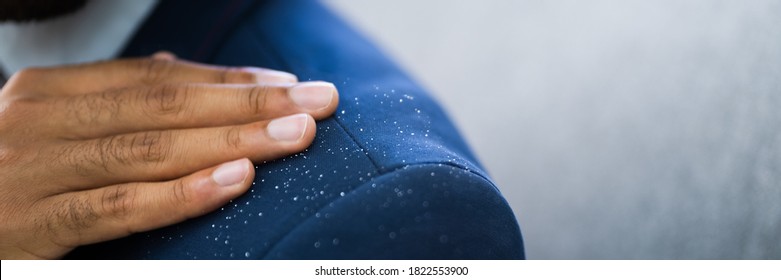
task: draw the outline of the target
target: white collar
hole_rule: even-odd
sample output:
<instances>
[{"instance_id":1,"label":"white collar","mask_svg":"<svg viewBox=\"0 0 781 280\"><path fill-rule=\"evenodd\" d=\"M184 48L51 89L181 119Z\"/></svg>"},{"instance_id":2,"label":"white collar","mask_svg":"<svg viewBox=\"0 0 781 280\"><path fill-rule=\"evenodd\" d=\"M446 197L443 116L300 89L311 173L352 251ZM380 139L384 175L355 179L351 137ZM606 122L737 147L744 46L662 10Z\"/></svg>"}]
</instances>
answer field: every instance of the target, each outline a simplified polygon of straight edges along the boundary
<instances>
[{"instance_id":1,"label":"white collar","mask_svg":"<svg viewBox=\"0 0 781 280\"><path fill-rule=\"evenodd\" d=\"M118 55L121 50L156 4L157 0L113 0L109 1L88 1L85 7L73 14L41 22L25 23L0 23L0 57L0 65L2 72L9 76L19 70L27 67L38 66L49 66L85 62L112 58Z\"/></svg>"}]
</instances>

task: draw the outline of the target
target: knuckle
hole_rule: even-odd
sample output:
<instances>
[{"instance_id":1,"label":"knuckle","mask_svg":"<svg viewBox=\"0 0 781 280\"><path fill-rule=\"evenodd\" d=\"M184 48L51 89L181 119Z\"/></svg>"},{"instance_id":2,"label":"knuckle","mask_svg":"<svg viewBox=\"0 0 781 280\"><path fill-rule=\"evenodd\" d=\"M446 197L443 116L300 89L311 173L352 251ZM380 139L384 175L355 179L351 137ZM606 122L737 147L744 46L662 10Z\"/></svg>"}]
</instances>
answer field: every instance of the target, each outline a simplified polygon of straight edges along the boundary
<instances>
[{"instance_id":1,"label":"knuckle","mask_svg":"<svg viewBox=\"0 0 781 280\"><path fill-rule=\"evenodd\" d=\"M238 68L232 68L228 67L230 68L225 68L220 71L222 77L221 79L223 83L234 83L249 84L257 82L257 78L255 74L251 72L245 71Z\"/></svg>"},{"instance_id":2,"label":"knuckle","mask_svg":"<svg viewBox=\"0 0 781 280\"><path fill-rule=\"evenodd\" d=\"M122 106L126 103L125 99L124 94L121 94L120 90L109 90L102 92L96 96L100 108L98 112L102 113L98 116L106 119L113 120L117 119Z\"/></svg>"},{"instance_id":3,"label":"knuckle","mask_svg":"<svg viewBox=\"0 0 781 280\"><path fill-rule=\"evenodd\" d=\"M246 105L245 106L247 113L254 115L258 115L262 113L265 109L266 105L268 101L268 90L266 87L258 86L254 86L249 88L249 92L247 95Z\"/></svg>"},{"instance_id":4,"label":"knuckle","mask_svg":"<svg viewBox=\"0 0 781 280\"><path fill-rule=\"evenodd\" d=\"M97 120L97 112L101 111L101 107L97 104L95 99L88 95L81 95L68 98L62 100L67 106L63 106L66 111L67 120L80 126L93 125Z\"/></svg>"},{"instance_id":5,"label":"knuckle","mask_svg":"<svg viewBox=\"0 0 781 280\"><path fill-rule=\"evenodd\" d=\"M93 226L99 217L93 206L89 202L86 198L73 196L65 199L57 203L55 203L49 212L49 223L48 227L53 229L60 228L65 228L77 232L82 231Z\"/></svg>"},{"instance_id":6,"label":"knuckle","mask_svg":"<svg viewBox=\"0 0 781 280\"><path fill-rule=\"evenodd\" d=\"M55 155L55 159L71 167L75 174L89 176L97 167L110 175L119 166L133 166L142 163L161 163L168 159L170 154L172 137L170 132L164 131L150 131L129 135L116 135L97 139L91 147L86 147L88 153L81 146L67 146Z\"/></svg>"},{"instance_id":7,"label":"knuckle","mask_svg":"<svg viewBox=\"0 0 781 280\"><path fill-rule=\"evenodd\" d=\"M110 172L111 170L112 163L128 164L130 161L130 157L127 151L127 141L126 136L118 135L102 138L96 141L94 148L95 152L91 153L94 157L86 161L88 161L99 167L103 168L106 172ZM85 166L81 162L86 160L79 160L77 159L72 161L78 164L74 166ZM83 167L81 169L77 168L77 171L84 172L88 172L89 168ZM75 153L71 153L71 157L84 157Z\"/></svg>"},{"instance_id":8,"label":"knuckle","mask_svg":"<svg viewBox=\"0 0 781 280\"><path fill-rule=\"evenodd\" d=\"M183 180L177 180L173 182L173 186L170 189L171 193L170 197L172 201L171 202L175 205L185 205L190 204L192 199L192 195L188 191L187 186Z\"/></svg>"},{"instance_id":9,"label":"knuckle","mask_svg":"<svg viewBox=\"0 0 781 280\"><path fill-rule=\"evenodd\" d=\"M100 217L86 196L70 196L47 205L41 216L34 221L37 226L37 230L48 234L53 242L68 247L82 245L82 233L95 225Z\"/></svg>"},{"instance_id":10,"label":"knuckle","mask_svg":"<svg viewBox=\"0 0 781 280\"><path fill-rule=\"evenodd\" d=\"M219 83L228 83L230 79L231 73L231 68L229 67L221 67L216 73L216 81Z\"/></svg>"},{"instance_id":11,"label":"knuckle","mask_svg":"<svg viewBox=\"0 0 781 280\"><path fill-rule=\"evenodd\" d=\"M187 101L188 91L190 90L188 86L183 87L174 85L163 85L161 86L152 87L147 93L143 95L145 105L153 111L161 115L178 115L183 112Z\"/></svg>"},{"instance_id":12,"label":"knuckle","mask_svg":"<svg viewBox=\"0 0 781 280\"><path fill-rule=\"evenodd\" d=\"M107 188L102 193L100 202L101 204L101 212L104 216L113 217L119 219L126 219L132 212L135 202L137 190L126 185L118 185L118 186Z\"/></svg>"},{"instance_id":13,"label":"knuckle","mask_svg":"<svg viewBox=\"0 0 781 280\"><path fill-rule=\"evenodd\" d=\"M109 90L98 93L82 95L55 100L62 103L54 103L54 106L60 108L65 111L65 115L68 116L66 123L70 123L75 126L87 126L110 122L118 119L120 110L125 102L122 94L115 90Z\"/></svg>"},{"instance_id":14,"label":"knuckle","mask_svg":"<svg viewBox=\"0 0 781 280\"><path fill-rule=\"evenodd\" d=\"M154 84L162 82L173 72L174 66L176 63L175 61L154 59L150 58L145 58L136 60L136 69L141 72L141 80L148 84Z\"/></svg>"},{"instance_id":15,"label":"knuckle","mask_svg":"<svg viewBox=\"0 0 781 280\"><path fill-rule=\"evenodd\" d=\"M151 163L157 163L162 162L167 159L170 153L171 143L171 136L170 132L160 131L148 131L150 132L145 132L135 135L131 141L131 150L134 159L144 162Z\"/></svg>"},{"instance_id":16,"label":"knuckle","mask_svg":"<svg viewBox=\"0 0 781 280\"><path fill-rule=\"evenodd\" d=\"M224 133L224 142L226 146L227 147L231 149L237 149L242 147L241 127L235 126L226 129Z\"/></svg>"}]
</instances>

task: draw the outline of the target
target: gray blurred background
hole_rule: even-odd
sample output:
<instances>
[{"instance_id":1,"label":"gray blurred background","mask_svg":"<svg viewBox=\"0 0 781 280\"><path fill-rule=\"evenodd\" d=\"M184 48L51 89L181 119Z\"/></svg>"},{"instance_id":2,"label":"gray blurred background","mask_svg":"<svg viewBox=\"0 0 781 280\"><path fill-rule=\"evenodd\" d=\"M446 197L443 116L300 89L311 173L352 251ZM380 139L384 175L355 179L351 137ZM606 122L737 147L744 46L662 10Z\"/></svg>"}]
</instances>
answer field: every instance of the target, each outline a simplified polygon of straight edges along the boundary
<instances>
[{"instance_id":1,"label":"gray blurred background","mask_svg":"<svg viewBox=\"0 0 781 280\"><path fill-rule=\"evenodd\" d=\"M326 0L327 4L376 41L440 99L512 205L524 233L529 259L721 258L781 258L781 1L760 0L744 1L693 0L645 1L543 1L539 0L491 1L402 0L372 1Z\"/></svg>"}]
</instances>

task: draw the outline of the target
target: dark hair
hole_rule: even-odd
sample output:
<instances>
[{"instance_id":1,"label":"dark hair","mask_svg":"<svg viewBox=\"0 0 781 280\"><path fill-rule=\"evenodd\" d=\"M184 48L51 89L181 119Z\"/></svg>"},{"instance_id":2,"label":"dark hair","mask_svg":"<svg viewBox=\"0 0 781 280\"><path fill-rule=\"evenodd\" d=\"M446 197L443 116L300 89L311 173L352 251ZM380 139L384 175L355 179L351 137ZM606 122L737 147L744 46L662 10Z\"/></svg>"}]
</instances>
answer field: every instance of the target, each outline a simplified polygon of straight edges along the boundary
<instances>
[{"instance_id":1,"label":"dark hair","mask_svg":"<svg viewBox=\"0 0 781 280\"><path fill-rule=\"evenodd\" d=\"M7 21L25 22L30 21L34 21L47 19L71 13L81 8L86 4L87 0L0 0L0 22Z\"/></svg>"}]
</instances>

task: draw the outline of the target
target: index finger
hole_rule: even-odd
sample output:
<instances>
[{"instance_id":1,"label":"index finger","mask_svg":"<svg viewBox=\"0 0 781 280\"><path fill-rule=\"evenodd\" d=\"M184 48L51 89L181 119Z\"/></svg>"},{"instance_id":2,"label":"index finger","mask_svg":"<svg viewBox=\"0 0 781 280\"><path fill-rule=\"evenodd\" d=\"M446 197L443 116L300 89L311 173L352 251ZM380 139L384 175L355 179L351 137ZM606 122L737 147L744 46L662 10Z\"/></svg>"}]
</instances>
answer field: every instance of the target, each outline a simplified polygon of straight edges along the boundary
<instances>
[{"instance_id":1,"label":"index finger","mask_svg":"<svg viewBox=\"0 0 781 280\"><path fill-rule=\"evenodd\" d=\"M298 78L294 75L286 72L254 67L230 67L209 65L173 59L134 58L128 59L113 60L57 67L25 69L14 75L16 79L15 83L24 85L31 91L44 95L76 95L99 92L112 89L143 85L155 85L175 83L205 83L228 84L253 84L296 83Z\"/></svg>"}]
</instances>

